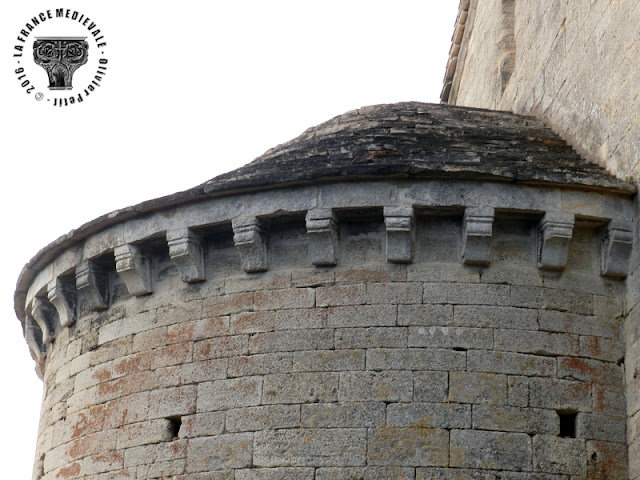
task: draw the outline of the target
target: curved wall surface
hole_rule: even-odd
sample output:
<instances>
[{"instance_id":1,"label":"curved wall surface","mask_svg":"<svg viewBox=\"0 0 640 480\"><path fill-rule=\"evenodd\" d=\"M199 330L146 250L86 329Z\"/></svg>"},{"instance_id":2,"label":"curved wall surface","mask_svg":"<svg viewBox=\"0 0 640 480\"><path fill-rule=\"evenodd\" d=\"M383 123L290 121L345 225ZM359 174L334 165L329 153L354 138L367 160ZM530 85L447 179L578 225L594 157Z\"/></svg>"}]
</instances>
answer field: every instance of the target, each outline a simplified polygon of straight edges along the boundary
<instances>
[{"instance_id":1,"label":"curved wall surface","mask_svg":"<svg viewBox=\"0 0 640 480\"><path fill-rule=\"evenodd\" d=\"M517 480L628 479L621 323L633 210L629 196L571 189L480 182L383 180L324 184L226 196L173 207L111 225L68 247L33 275L24 297L26 337L43 378L45 389L34 479L171 480L502 479Z\"/></svg>"}]
</instances>

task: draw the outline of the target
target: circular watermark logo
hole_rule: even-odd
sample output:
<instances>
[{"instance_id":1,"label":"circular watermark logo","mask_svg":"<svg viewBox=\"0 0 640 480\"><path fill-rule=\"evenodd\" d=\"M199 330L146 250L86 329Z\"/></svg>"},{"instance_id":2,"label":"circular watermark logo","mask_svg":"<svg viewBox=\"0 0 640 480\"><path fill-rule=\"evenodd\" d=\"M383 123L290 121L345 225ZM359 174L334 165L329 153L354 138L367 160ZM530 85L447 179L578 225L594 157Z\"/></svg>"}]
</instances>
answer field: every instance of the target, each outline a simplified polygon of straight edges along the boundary
<instances>
[{"instance_id":1,"label":"circular watermark logo","mask_svg":"<svg viewBox=\"0 0 640 480\"><path fill-rule=\"evenodd\" d=\"M20 30L13 48L13 57L15 61L14 73L22 90L38 102L56 107L63 107L81 103L99 90L107 72L108 58L106 54L107 42L101 29L95 21L81 12L71 9L57 8L40 12L26 22Z\"/></svg>"}]
</instances>

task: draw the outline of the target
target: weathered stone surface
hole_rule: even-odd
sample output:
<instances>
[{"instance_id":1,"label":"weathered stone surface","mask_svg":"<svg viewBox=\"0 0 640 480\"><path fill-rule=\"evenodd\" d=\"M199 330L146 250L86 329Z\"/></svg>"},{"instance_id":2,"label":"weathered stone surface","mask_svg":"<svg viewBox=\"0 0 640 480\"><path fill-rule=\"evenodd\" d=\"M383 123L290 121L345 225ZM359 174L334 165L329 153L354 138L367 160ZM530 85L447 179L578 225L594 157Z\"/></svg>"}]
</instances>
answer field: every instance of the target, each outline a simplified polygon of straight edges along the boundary
<instances>
[{"instance_id":1,"label":"weathered stone surface","mask_svg":"<svg viewBox=\"0 0 640 480\"><path fill-rule=\"evenodd\" d=\"M567 380L563 380L542 378L530 378L529 383L530 398L529 402L532 407L548 408L563 411L573 411L590 412L592 409L592 389L590 383Z\"/></svg>"},{"instance_id":2,"label":"weathered stone surface","mask_svg":"<svg viewBox=\"0 0 640 480\"><path fill-rule=\"evenodd\" d=\"M256 433L254 437L254 452L253 465L259 467L312 466L316 467L331 466L360 466L365 464L366 460L365 438L367 434L365 429L334 428L328 429L269 430Z\"/></svg>"},{"instance_id":3,"label":"weathered stone surface","mask_svg":"<svg viewBox=\"0 0 640 480\"><path fill-rule=\"evenodd\" d=\"M385 422L385 417L386 407L384 402L340 402L338 403L320 403L305 405L302 406L301 415L301 424L304 427L315 428L368 428L382 426Z\"/></svg>"},{"instance_id":4,"label":"weathered stone surface","mask_svg":"<svg viewBox=\"0 0 640 480\"><path fill-rule=\"evenodd\" d=\"M414 476L414 472L412 468L389 467L333 468L320 468L316 470L316 480L351 480L356 478L363 480L377 480L383 478L389 480L413 480Z\"/></svg>"},{"instance_id":5,"label":"weathered stone surface","mask_svg":"<svg viewBox=\"0 0 640 480\"><path fill-rule=\"evenodd\" d=\"M409 327L408 346L413 347L457 348L462 349L476 349L481 350L493 348L493 330L489 329L484 329L453 327L433 327Z\"/></svg>"},{"instance_id":6,"label":"weathered stone surface","mask_svg":"<svg viewBox=\"0 0 640 480\"><path fill-rule=\"evenodd\" d=\"M480 404L505 405L507 400L507 379L506 375L502 375L486 373L476 373L452 371L449 375L449 401L464 403Z\"/></svg>"},{"instance_id":7,"label":"weathered stone surface","mask_svg":"<svg viewBox=\"0 0 640 480\"><path fill-rule=\"evenodd\" d=\"M330 402L338 400L339 373L320 372L314 373L302 373L280 374L268 375L264 377L264 383L262 401L265 404L290 404L320 402Z\"/></svg>"},{"instance_id":8,"label":"weathered stone surface","mask_svg":"<svg viewBox=\"0 0 640 480\"><path fill-rule=\"evenodd\" d=\"M369 430L368 439L367 461L368 465L393 466L442 466L448 464L449 452L449 434L447 430L429 428L413 427L405 428L385 427L385 428Z\"/></svg>"},{"instance_id":9,"label":"weathered stone surface","mask_svg":"<svg viewBox=\"0 0 640 480\"><path fill-rule=\"evenodd\" d=\"M528 433L532 435L539 434L557 435L559 432L559 421L557 413L553 410L549 410L509 407L508 406L473 405L473 428L481 430Z\"/></svg>"},{"instance_id":10,"label":"weathered stone surface","mask_svg":"<svg viewBox=\"0 0 640 480\"><path fill-rule=\"evenodd\" d=\"M388 405L387 412L387 425L393 427L430 428L443 428L447 429L456 428L471 428L471 406L469 405L450 403L422 403L400 404L395 403Z\"/></svg>"},{"instance_id":11,"label":"weathered stone surface","mask_svg":"<svg viewBox=\"0 0 640 480\"><path fill-rule=\"evenodd\" d=\"M455 467L489 469L502 470L530 471L532 466L532 450L531 439L527 434L519 433L490 432L470 430L451 430L451 450L450 465Z\"/></svg>"},{"instance_id":12,"label":"weathered stone surface","mask_svg":"<svg viewBox=\"0 0 640 480\"><path fill-rule=\"evenodd\" d=\"M219 380L198 385L198 394L197 411L202 412L224 410L232 408L251 406L260 404L262 396L263 380L259 377L243 377L237 379Z\"/></svg>"},{"instance_id":13,"label":"weathered stone surface","mask_svg":"<svg viewBox=\"0 0 640 480\"><path fill-rule=\"evenodd\" d=\"M373 370L439 370L464 369L466 362L465 352L443 349L400 349L381 348L367 350L367 368Z\"/></svg>"},{"instance_id":14,"label":"weathered stone surface","mask_svg":"<svg viewBox=\"0 0 640 480\"><path fill-rule=\"evenodd\" d=\"M626 438L626 423L624 419L619 417L615 417L590 413L578 413L576 420L576 436L583 439L625 443Z\"/></svg>"},{"instance_id":15,"label":"weathered stone surface","mask_svg":"<svg viewBox=\"0 0 640 480\"><path fill-rule=\"evenodd\" d=\"M479 351L468 351L467 356L468 371L472 371L533 376L551 376L555 375L556 369L556 361L554 358L536 355L522 354L513 352Z\"/></svg>"},{"instance_id":16,"label":"weathered stone surface","mask_svg":"<svg viewBox=\"0 0 640 480\"><path fill-rule=\"evenodd\" d=\"M300 407L297 405L269 405L265 406L258 406L233 409L226 412L226 417L225 427L228 432L236 432L255 431L276 428L290 428L300 426Z\"/></svg>"},{"instance_id":17,"label":"weathered stone surface","mask_svg":"<svg viewBox=\"0 0 640 480\"><path fill-rule=\"evenodd\" d=\"M207 437L192 439L189 442L187 449L187 459L186 472L204 472L234 468L245 468L252 465L253 435L248 433L239 433L237 434L225 434L213 437Z\"/></svg>"},{"instance_id":18,"label":"weathered stone surface","mask_svg":"<svg viewBox=\"0 0 640 480\"><path fill-rule=\"evenodd\" d=\"M314 468L283 467L281 468L264 468L236 470L235 473L235 480L314 480Z\"/></svg>"},{"instance_id":19,"label":"weathered stone surface","mask_svg":"<svg viewBox=\"0 0 640 480\"><path fill-rule=\"evenodd\" d=\"M409 372L342 372L340 375L340 385L337 398L341 401L376 401L393 402L402 401L409 402L413 397L413 375Z\"/></svg>"},{"instance_id":20,"label":"weathered stone surface","mask_svg":"<svg viewBox=\"0 0 640 480\"><path fill-rule=\"evenodd\" d=\"M537 435L533 437L534 455L534 466L537 471L548 473L580 475L585 475L587 466L585 441L581 439L567 438L552 436Z\"/></svg>"},{"instance_id":21,"label":"weathered stone surface","mask_svg":"<svg viewBox=\"0 0 640 480\"><path fill-rule=\"evenodd\" d=\"M433 372L414 372L414 401L419 402L443 402L447 400L448 392L448 372L435 371Z\"/></svg>"}]
</instances>

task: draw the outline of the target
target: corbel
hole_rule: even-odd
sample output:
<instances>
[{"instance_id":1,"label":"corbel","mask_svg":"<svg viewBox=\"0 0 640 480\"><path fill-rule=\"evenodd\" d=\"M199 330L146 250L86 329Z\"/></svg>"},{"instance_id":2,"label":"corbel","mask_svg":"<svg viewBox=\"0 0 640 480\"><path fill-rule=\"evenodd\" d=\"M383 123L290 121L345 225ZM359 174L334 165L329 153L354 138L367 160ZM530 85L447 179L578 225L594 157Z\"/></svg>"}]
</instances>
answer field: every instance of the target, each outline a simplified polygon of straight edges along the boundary
<instances>
[{"instance_id":1,"label":"corbel","mask_svg":"<svg viewBox=\"0 0 640 480\"><path fill-rule=\"evenodd\" d=\"M151 265L149 259L142 254L139 247L131 244L127 244L116 247L114 251L116 264L116 270L125 283L130 295L135 296L140 296L152 293L151 278Z\"/></svg>"},{"instance_id":2,"label":"corbel","mask_svg":"<svg viewBox=\"0 0 640 480\"><path fill-rule=\"evenodd\" d=\"M87 303L89 310L95 311L105 310L108 306L108 280L105 273L93 260L85 260L76 267L76 288L79 295L81 294Z\"/></svg>"},{"instance_id":3,"label":"corbel","mask_svg":"<svg viewBox=\"0 0 640 480\"><path fill-rule=\"evenodd\" d=\"M42 299L37 297L34 297L31 303L30 312L32 317L35 321L40 329L43 343L45 345L52 343L54 339L54 330L50 312L48 307Z\"/></svg>"},{"instance_id":4,"label":"corbel","mask_svg":"<svg viewBox=\"0 0 640 480\"><path fill-rule=\"evenodd\" d=\"M606 276L622 278L627 277L633 246L633 228L630 222L619 220L611 220L604 231L601 244L601 275Z\"/></svg>"},{"instance_id":5,"label":"corbel","mask_svg":"<svg viewBox=\"0 0 640 480\"><path fill-rule=\"evenodd\" d=\"M64 286L60 278L56 278L48 284L47 293L48 300L57 310L61 327L65 328L71 326L75 321L75 302L73 297Z\"/></svg>"},{"instance_id":6,"label":"corbel","mask_svg":"<svg viewBox=\"0 0 640 480\"><path fill-rule=\"evenodd\" d=\"M314 209L308 211L306 215L306 226L309 242L308 252L311 263L316 266L335 266L337 262L338 234L337 227L337 220L334 212L330 209Z\"/></svg>"},{"instance_id":7,"label":"corbel","mask_svg":"<svg viewBox=\"0 0 640 480\"><path fill-rule=\"evenodd\" d=\"M166 235L169 248L169 255L179 271L183 282L190 283L200 282L205 280L204 259L201 242L199 235L189 228L186 228L178 230L168 231Z\"/></svg>"},{"instance_id":8,"label":"corbel","mask_svg":"<svg viewBox=\"0 0 640 480\"><path fill-rule=\"evenodd\" d=\"M32 357L39 365L43 365L46 357L46 348L43 341L42 331L32 316L27 315L24 327L24 335Z\"/></svg>"},{"instance_id":9,"label":"corbel","mask_svg":"<svg viewBox=\"0 0 640 480\"><path fill-rule=\"evenodd\" d=\"M233 219L232 224L234 235L234 242L240 257L244 271L250 273L266 271L268 267L267 245L264 230L259 220L255 217L242 217Z\"/></svg>"},{"instance_id":10,"label":"corbel","mask_svg":"<svg viewBox=\"0 0 640 480\"><path fill-rule=\"evenodd\" d=\"M575 222L575 218L573 214L554 212L547 212L541 221L539 227L538 256L538 265L539 269L559 271L564 269L567 263L569 247L573 232Z\"/></svg>"},{"instance_id":11,"label":"corbel","mask_svg":"<svg viewBox=\"0 0 640 480\"><path fill-rule=\"evenodd\" d=\"M412 207L399 207L385 206L383 211L386 230L386 249L387 261L391 263L411 263L412 259L413 247L414 213Z\"/></svg>"},{"instance_id":12,"label":"corbel","mask_svg":"<svg viewBox=\"0 0 640 480\"><path fill-rule=\"evenodd\" d=\"M462 252L463 263L470 265L485 266L489 265L491 258L491 245L495 212L494 207L478 207L465 209L463 224L463 254Z\"/></svg>"}]
</instances>

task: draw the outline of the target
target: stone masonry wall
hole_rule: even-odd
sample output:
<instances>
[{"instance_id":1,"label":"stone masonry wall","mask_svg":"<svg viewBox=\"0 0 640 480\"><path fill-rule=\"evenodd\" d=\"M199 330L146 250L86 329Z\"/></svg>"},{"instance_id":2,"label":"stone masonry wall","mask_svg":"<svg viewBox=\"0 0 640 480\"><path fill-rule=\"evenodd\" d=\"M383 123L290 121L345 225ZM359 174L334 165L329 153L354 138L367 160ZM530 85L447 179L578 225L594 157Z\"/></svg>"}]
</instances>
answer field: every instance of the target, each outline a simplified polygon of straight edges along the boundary
<instances>
[{"instance_id":1,"label":"stone masonry wall","mask_svg":"<svg viewBox=\"0 0 640 480\"><path fill-rule=\"evenodd\" d=\"M460 182L398 183L325 186L281 192L275 204L271 192L221 200L138 219L86 239L82 256L76 248L56 260L35 279L28 297L31 315L27 330L34 356L43 355L44 395L34 479L201 480L458 479L567 480L627 478L622 328L624 272L609 266L616 263L613 223L624 226L631 206L627 200L595 193ZM210 221L253 211L272 212L250 220ZM175 221L194 227L186 237L172 233ZM91 257L92 280L87 280L84 257ZM71 296L73 274L79 287ZM543 214L541 208L565 212ZM501 207L476 207L477 202Z\"/></svg>"},{"instance_id":2,"label":"stone masonry wall","mask_svg":"<svg viewBox=\"0 0 640 480\"><path fill-rule=\"evenodd\" d=\"M629 448L629 460L630 480L640 479L640 294L640 255L635 251L630 268L631 275L627 281L628 287L628 294L626 304L627 317L625 322L624 335L626 345L625 378L628 420L627 433ZM640 238L640 233L636 224L635 239Z\"/></svg>"},{"instance_id":3,"label":"stone masonry wall","mask_svg":"<svg viewBox=\"0 0 640 480\"><path fill-rule=\"evenodd\" d=\"M577 2L543 0L535 2L516 1L514 18L516 59L514 71L503 93L500 88L500 77L496 69L500 50L492 46L499 44L498 1L472 2L470 21L466 26L469 41L466 57L455 83L459 88L450 99L450 103L508 110L519 113L533 114L543 119L567 140L582 155L605 166L621 178L638 180L640 175L640 99L637 86L640 81L640 69L636 60L640 54L640 41L637 34L640 23L640 4L634 0ZM626 324L626 379L627 387L630 478L640 479L640 402L638 398L640 363L640 322L637 293L640 280L636 260L632 265L627 309L629 314Z\"/></svg>"},{"instance_id":4,"label":"stone masonry wall","mask_svg":"<svg viewBox=\"0 0 640 480\"><path fill-rule=\"evenodd\" d=\"M621 178L640 178L640 97L637 86L640 82L640 69L636 60L640 55L640 40L637 33L640 22L640 4L634 0L600 0L576 2L565 0L515 1L515 68L503 94L499 69L502 52L503 28L500 9L505 0L473 2L465 33L469 40L464 62L457 67L455 84L459 87L448 103L512 111L516 113L533 114L546 121L586 158L600 163Z\"/></svg>"}]
</instances>

